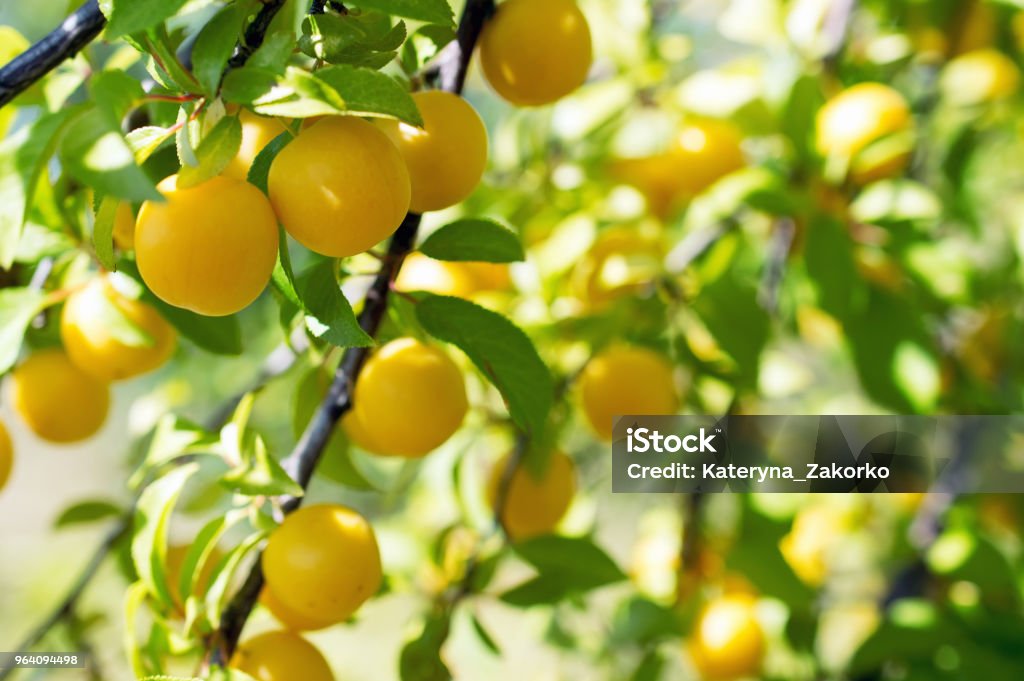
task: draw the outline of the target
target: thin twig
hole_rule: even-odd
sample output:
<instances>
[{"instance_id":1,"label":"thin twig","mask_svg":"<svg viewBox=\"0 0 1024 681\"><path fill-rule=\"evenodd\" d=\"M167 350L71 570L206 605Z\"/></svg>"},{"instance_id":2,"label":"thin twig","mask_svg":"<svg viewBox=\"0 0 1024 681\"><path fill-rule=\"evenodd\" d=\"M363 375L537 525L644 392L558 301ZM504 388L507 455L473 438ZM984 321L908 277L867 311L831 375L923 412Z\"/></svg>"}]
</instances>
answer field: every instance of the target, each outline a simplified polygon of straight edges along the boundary
<instances>
[{"instance_id":1,"label":"thin twig","mask_svg":"<svg viewBox=\"0 0 1024 681\"><path fill-rule=\"evenodd\" d=\"M758 294L758 304L770 315L774 315L778 309L781 288L784 278L787 263L796 232L796 224L792 218L785 217L778 220L769 240L768 250Z\"/></svg>"},{"instance_id":2,"label":"thin twig","mask_svg":"<svg viewBox=\"0 0 1024 681\"><path fill-rule=\"evenodd\" d=\"M273 20L279 11L284 7L286 0L265 0L257 15L247 27L243 37L229 61L229 68L237 68L243 66L252 55L262 44Z\"/></svg>"},{"instance_id":3,"label":"thin twig","mask_svg":"<svg viewBox=\"0 0 1024 681\"><path fill-rule=\"evenodd\" d=\"M130 519L132 514L128 513L118 519L108 531L68 593L55 609L28 634L13 650L21 652L30 650L36 646L51 629L73 613L80 598L104 562L107 556L130 528ZM0 669L0 681L8 678L17 668L11 667Z\"/></svg>"},{"instance_id":4,"label":"thin twig","mask_svg":"<svg viewBox=\"0 0 1024 681\"><path fill-rule=\"evenodd\" d=\"M63 21L61 25L2 68L0 72L0 108L63 62L76 54L98 36L106 23L106 18L100 10L97 0L89 0Z\"/></svg>"}]
</instances>

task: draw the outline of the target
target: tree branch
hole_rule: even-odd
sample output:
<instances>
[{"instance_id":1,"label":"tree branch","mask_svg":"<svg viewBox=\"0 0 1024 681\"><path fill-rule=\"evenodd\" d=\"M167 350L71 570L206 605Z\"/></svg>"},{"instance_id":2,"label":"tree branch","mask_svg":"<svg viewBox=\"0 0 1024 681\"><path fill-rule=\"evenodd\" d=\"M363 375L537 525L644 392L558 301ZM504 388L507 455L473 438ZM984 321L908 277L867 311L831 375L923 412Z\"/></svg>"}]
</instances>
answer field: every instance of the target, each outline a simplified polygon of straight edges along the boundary
<instances>
[{"instance_id":1,"label":"tree branch","mask_svg":"<svg viewBox=\"0 0 1024 681\"><path fill-rule=\"evenodd\" d=\"M56 625L73 613L79 599L99 570L109 553L130 528L132 513L130 512L118 519L106 534L70 590L50 615L36 626L13 650L20 652L31 650ZM0 681L8 678L18 668L10 667L0 670Z\"/></svg>"},{"instance_id":2,"label":"tree branch","mask_svg":"<svg viewBox=\"0 0 1024 681\"><path fill-rule=\"evenodd\" d=\"M88 0L58 27L9 63L0 70L0 108L66 60L76 54L99 35L107 20L100 10L96 0Z\"/></svg>"},{"instance_id":3,"label":"tree branch","mask_svg":"<svg viewBox=\"0 0 1024 681\"><path fill-rule=\"evenodd\" d=\"M351 407L352 391L369 353L370 348L348 348L345 353L326 396L291 453L283 463L286 470L303 489L307 488L328 441L339 420ZM367 294L359 319L360 326L370 337L376 337L381 322L386 312L392 284L406 256L414 246L421 219L419 214L409 213L391 239L386 256ZM209 662L214 665L224 665L231 659L247 620L255 606L264 580L258 558L246 580L224 610L218 630L212 637ZM462 91L471 56L486 18L493 12L494 0L468 0L459 24L456 41L448 47L454 52L441 67L440 82L442 89L458 94ZM285 515L301 506L302 497L284 497L280 507Z\"/></svg>"},{"instance_id":4,"label":"tree branch","mask_svg":"<svg viewBox=\"0 0 1024 681\"><path fill-rule=\"evenodd\" d=\"M243 66L249 58L262 44L272 21L285 4L286 0L264 0L263 4L256 16L246 29L243 36L229 62L229 68L237 68Z\"/></svg>"}]
</instances>

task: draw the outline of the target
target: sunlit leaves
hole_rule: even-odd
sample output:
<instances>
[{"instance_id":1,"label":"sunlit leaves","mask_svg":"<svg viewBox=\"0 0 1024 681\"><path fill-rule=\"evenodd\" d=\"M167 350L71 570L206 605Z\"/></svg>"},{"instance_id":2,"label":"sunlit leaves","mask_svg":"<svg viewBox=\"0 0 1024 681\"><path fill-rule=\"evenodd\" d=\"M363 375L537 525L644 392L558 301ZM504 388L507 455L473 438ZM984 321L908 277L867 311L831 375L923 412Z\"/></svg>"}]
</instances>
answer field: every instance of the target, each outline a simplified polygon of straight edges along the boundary
<instances>
[{"instance_id":1,"label":"sunlit leaves","mask_svg":"<svg viewBox=\"0 0 1024 681\"><path fill-rule=\"evenodd\" d=\"M0 290L0 374L6 372L17 360L25 332L32 320L42 309L45 303L45 294L30 288L10 288Z\"/></svg>"},{"instance_id":2,"label":"sunlit leaves","mask_svg":"<svg viewBox=\"0 0 1024 681\"><path fill-rule=\"evenodd\" d=\"M27 212L31 204L38 182L47 162L64 130L79 111L66 109L55 113L44 115L32 124L24 127L14 134L0 142L0 268L6 269L13 262Z\"/></svg>"},{"instance_id":3,"label":"sunlit leaves","mask_svg":"<svg viewBox=\"0 0 1024 681\"><path fill-rule=\"evenodd\" d=\"M141 31L159 24L167 18L172 16L186 4L187 0L103 0L99 5L108 19L106 34L109 39Z\"/></svg>"}]
</instances>

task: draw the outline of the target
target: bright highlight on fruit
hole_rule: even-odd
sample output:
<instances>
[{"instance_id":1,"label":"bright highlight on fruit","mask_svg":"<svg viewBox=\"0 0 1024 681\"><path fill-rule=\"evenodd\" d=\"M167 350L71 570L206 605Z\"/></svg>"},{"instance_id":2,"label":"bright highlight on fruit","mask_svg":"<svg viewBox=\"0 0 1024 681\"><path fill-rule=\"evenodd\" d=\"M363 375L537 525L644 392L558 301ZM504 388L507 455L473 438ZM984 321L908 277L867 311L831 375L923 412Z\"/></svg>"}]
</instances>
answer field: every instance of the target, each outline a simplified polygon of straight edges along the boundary
<instances>
[{"instance_id":1,"label":"bright highlight on fruit","mask_svg":"<svg viewBox=\"0 0 1024 681\"><path fill-rule=\"evenodd\" d=\"M411 191L409 173L399 150L380 128L362 119L349 116L329 116L306 128L278 154L271 166L268 183L269 196L278 217L289 234L306 247L320 254L332 257L352 256L367 250L393 234L403 220L410 207Z\"/></svg>"},{"instance_id":2,"label":"bright highlight on fruit","mask_svg":"<svg viewBox=\"0 0 1024 681\"><path fill-rule=\"evenodd\" d=\"M173 354L176 343L176 332L152 306L129 297L119 292L108 277L99 277L68 297L61 318L61 336L64 347L72 361L81 369L104 381L110 382L138 376L162 366ZM131 328L134 344L118 336L114 327L119 324ZM125 319L112 322L111 315L121 315Z\"/></svg>"},{"instance_id":3,"label":"bright highlight on fruit","mask_svg":"<svg viewBox=\"0 0 1024 681\"><path fill-rule=\"evenodd\" d=\"M873 150L872 146L884 139L912 131L913 122L909 105L902 94L890 87L879 83L862 83L845 90L822 107L817 116L817 148L824 157L839 157L850 163L854 180L863 183L897 174L907 166L910 156L905 144L897 144L891 149ZM860 156L869 151L873 152L864 158Z\"/></svg>"},{"instance_id":4,"label":"bright highlight on fruit","mask_svg":"<svg viewBox=\"0 0 1024 681\"><path fill-rule=\"evenodd\" d=\"M485 77L494 90L507 101L517 106L539 106L553 103L572 92L584 83L592 62L591 36L587 20L573 0L507 0L499 5L495 15L486 25L480 39L480 58Z\"/></svg>"},{"instance_id":5,"label":"bright highlight on fruit","mask_svg":"<svg viewBox=\"0 0 1024 681\"><path fill-rule=\"evenodd\" d=\"M624 415L649 415L674 414L678 406L678 398L671 364L660 354L649 349L619 345L609 348L592 359L580 375L578 386L583 410L591 426L601 439L610 440L612 435L613 418Z\"/></svg>"},{"instance_id":6,"label":"bright highlight on fruit","mask_svg":"<svg viewBox=\"0 0 1024 681\"><path fill-rule=\"evenodd\" d=\"M5 425L0 421L0 491L4 488L10 475L13 465L13 444Z\"/></svg>"},{"instance_id":7,"label":"bright highlight on fruit","mask_svg":"<svg viewBox=\"0 0 1024 681\"><path fill-rule=\"evenodd\" d=\"M411 338L401 338L388 343L368 360L355 386L352 409L342 420L348 436L363 449L380 455L413 458L424 456L448 440L460 427L468 409L468 404L463 375L452 359L442 350ZM396 415L401 415L401 427L396 427Z\"/></svg>"},{"instance_id":8,"label":"bright highlight on fruit","mask_svg":"<svg viewBox=\"0 0 1024 681\"><path fill-rule=\"evenodd\" d=\"M688 644L688 651L702 678L706 681L728 681L748 677L756 677L759 673L765 653L765 635L755 613L755 601L750 595L734 594L720 598L709 603L699 616L695 630Z\"/></svg>"},{"instance_id":9,"label":"bright highlight on fruit","mask_svg":"<svg viewBox=\"0 0 1024 681\"><path fill-rule=\"evenodd\" d=\"M283 614L293 613L304 622L324 622L332 624L345 620L380 589L382 574L380 555L374 531L368 522L356 511L341 505L320 504L304 507L291 514L270 536L262 560L267 589L272 596L271 603L281 603Z\"/></svg>"},{"instance_id":10,"label":"bright highlight on fruit","mask_svg":"<svg viewBox=\"0 0 1024 681\"><path fill-rule=\"evenodd\" d=\"M667 149L659 153L643 157L618 159L611 166L612 175L624 183L634 186L646 198L651 214L664 219L725 176L744 167L745 159L741 146L742 136L738 129L726 121L696 120L687 123L676 133Z\"/></svg>"},{"instance_id":11,"label":"bright highlight on fruit","mask_svg":"<svg viewBox=\"0 0 1024 681\"><path fill-rule=\"evenodd\" d=\"M14 410L34 433L44 440L56 443L72 443L87 439L99 431L106 419L110 400L108 385L77 367L62 350L47 349L35 352L11 373L11 397Z\"/></svg>"},{"instance_id":12,"label":"bright highlight on fruit","mask_svg":"<svg viewBox=\"0 0 1024 681\"><path fill-rule=\"evenodd\" d=\"M519 541L551 533L566 513L576 492L576 468L571 459L561 451L554 451L551 456L546 469L538 479L523 463L516 467L508 484L506 496L502 499L501 494L510 455L506 455L495 464L491 472L487 489L488 499L492 509L502 502L501 523L512 540Z\"/></svg>"},{"instance_id":13,"label":"bright highlight on fruit","mask_svg":"<svg viewBox=\"0 0 1024 681\"><path fill-rule=\"evenodd\" d=\"M209 316L224 316L240 311L253 302L266 287L276 261L278 245L277 218L263 193L253 185L230 177L218 176L197 186L184 189L177 188L177 176L172 176L159 183L158 188L165 198L164 202L145 202L139 212L135 236L136 255L140 274L153 293L169 304Z\"/></svg>"},{"instance_id":14,"label":"bright highlight on fruit","mask_svg":"<svg viewBox=\"0 0 1024 681\"><path fill-rule=\"evenodd\" d=\"M416 213L440 210L455 205L469 196L479 183L487 164L488 152L487 134L483 122L471 105L459 96L444 91L423 91L412 95L424 121L424 127L420 128L391 119L383 120L378 124L399 149L408 169L411 183L411 200L409 209Z\"/></svg>"},{"instance_id":15,"label":"bright highlight on fruit","mask_svg":"<svg viewBox=\"0 0 1024 681\"><path fill-rule=\"evenodd\" d=\"M318 649L299 635L285 631L269 631L242 642L232 659L230 666L260 681L334 681L334 676L327 661Z\"/></svg>"},{"instance_id":16,"label":"bright highlight on fruit","mask_svg":"<svg viewBox=\"0 0 1024 681\"><path fill-rule=\"evenodd\" d=\"M243 181L247 180L248 174L255 159L262 150L279 135L288 131L287 127L277 118L258 115L246 109L241 109L238 115L242 130L241 144L237 153L223 170L221 174Z\"/></svg>"},{"instance_id":17,"label":"bright highlight on fruit","mask_svg":"<svg viewBox=\"0 0 1024 681\"><path fill-rule=\"evenodd\" d=\"M1017 93L1020 85L1021 73L1017 65L1006 55L996 49L981 49L964 54L949 62L942 73L940 85L944 98L951 103L968 106L994 102L1005 99Z\"/></svg>"}]
</instances>

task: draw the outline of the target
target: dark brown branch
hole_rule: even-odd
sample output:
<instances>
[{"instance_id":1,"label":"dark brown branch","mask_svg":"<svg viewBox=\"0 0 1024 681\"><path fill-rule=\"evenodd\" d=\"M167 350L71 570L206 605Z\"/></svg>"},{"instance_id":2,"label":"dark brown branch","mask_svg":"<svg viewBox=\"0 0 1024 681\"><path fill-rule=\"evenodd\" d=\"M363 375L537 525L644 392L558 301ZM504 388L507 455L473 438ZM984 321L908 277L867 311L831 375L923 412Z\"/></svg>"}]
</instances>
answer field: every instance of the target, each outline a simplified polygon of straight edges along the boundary
<instances>
[{"instance_id":1,"label":"dark brown branch","mask_svg":"<svg viewBox=\"0 0 1024 681\"><path fill-rule=\"evenodd\" d=\"M55 29L5 66L0 71L0 107L5 105L64 61L73 56L97 37L106 23L106 19L100 10L96 0L88 0Z\"/></svg>"},{"instance_id":2,"label":"dark brown branch","mask_svg":"<svg viewBox=\"0 0 1024 681\"><path fill-rule=\"evenodd\" d=\"M229 68L237 68L243 66L252 55L263 43L266 34L274 18L285 4L286 0L265 0L256 16L246 29L243 37L229 61Z\"/></svg>"},{"instance_id":3,"label":"dark brown branch","mask_svg":"<svg viewBox=\"0 0 1024 681\"><path fill-rule=\"evenodd\" d=\"M307 488L328 441L338 421L351 406L351 391L369 354L369 348L348 348L345 353L326 396L290 455L284 462L284 467L303 489ZM409 213L392 238L380 269L367 294L359 319L360 326L370 337L376 337L381 322L386 312L391 286L406 256L414 246L421 218L418 214ZM212 638L209 662L214 665L225 665L234 652L246 622L256 603L264 581L258 559L246 580L225 609L218 630ZM440 82L443 89L459 94L462 90L472 53L485 20L493 12L493 0L468 0L460 22L453 50L459 51L441 67ZM285 497L280 505L283 513L290 513L301 505L302 497Z\"/></svg>"}]
</instances>

